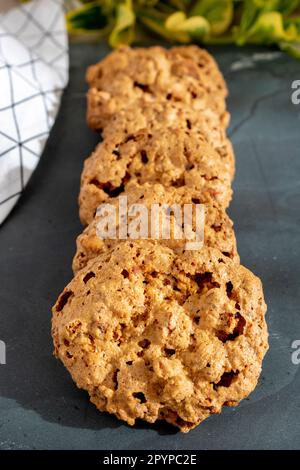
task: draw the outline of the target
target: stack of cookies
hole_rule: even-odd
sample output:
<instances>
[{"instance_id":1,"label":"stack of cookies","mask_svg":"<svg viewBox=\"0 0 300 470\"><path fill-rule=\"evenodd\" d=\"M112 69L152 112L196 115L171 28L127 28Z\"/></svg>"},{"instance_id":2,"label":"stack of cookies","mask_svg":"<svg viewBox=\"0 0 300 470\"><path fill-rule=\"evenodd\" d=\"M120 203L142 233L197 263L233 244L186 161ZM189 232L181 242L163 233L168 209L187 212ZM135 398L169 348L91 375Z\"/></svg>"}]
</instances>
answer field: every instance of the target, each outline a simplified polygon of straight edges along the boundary
<instances>
[{"instance_id":1,"label":"stack of cookies","mask_svg":"<svg viewBox=\"0 0 300 470\"><path fill-rule=\"evenodd\" d=\"M78 386L88 391L92 402L102 411L109 411L132 426L138 418L148 421L165 420L186 433L212 414L221 412L222 406L235 406L254 389L261 371L261 364L268 347L265 317L266 307L260 280L240 264L232 222L226 212L232 196L231 186L235 166L233 150L226 133L229 117L226 106L227 87L214 59L205 51L195 46L186 47L135 49L122 47L88 70L88 123L91 128L101 133L103 140L84 164L79 200L81 221L86 227L77 240L77 249L73 262L74 277L59 297L53 309L53 337L56 356L62 360ZM148 210L152 205L201 204L205 207L204 244L200 250L186 250L186 240L171 236L162 240L147 239L102 239L97 232L98 214L97 209L103 202L117 208L120 198L126 196L130 205L142 203Z\"/></svg>"}]
</instances>

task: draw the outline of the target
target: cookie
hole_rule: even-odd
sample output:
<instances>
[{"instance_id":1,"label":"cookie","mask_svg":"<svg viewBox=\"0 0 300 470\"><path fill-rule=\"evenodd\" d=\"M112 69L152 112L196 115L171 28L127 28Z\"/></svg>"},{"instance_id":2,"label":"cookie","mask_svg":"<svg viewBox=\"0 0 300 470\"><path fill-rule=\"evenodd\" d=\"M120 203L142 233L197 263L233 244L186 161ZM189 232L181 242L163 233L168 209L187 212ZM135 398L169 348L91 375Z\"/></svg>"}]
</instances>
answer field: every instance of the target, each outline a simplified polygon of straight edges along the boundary
<instances>
[{"instance_id":1,"label":"cookie","mask_svg":"<svg viewBox=\"0 0 300 470\"><path fill-rule=\"evenodd\" d=\"M113 139L116 134L124 133L127 136L143 129L150 131L166 128L175 129L180 129L189 134L204 136L216 151L220 153L224 164L231 173L233 179L235 170L235 159L233 149L219 118L211 109L207 108L196 111L192 110L184 105L170 101L164 102L157 101L150 103L141 99L136 104L132 105L112 116L110 121L103 131L103 139Z\"/></svg>"},{"instance_id":2,"label":"cookie","mask_svg":"<svg viewBox=\"0 0 300 470\"><path fill-rule=\"evenodd\" d=\"M208 93L217 95L225 99L228 94L227 86L222 74L214 58L206 50L194 45L187 45L166 49L159 46L155 46L146 48L133 48L126 46L122 46L115 50L98 63L89 67L87 73L87 81L90 86L101 86L103 75L107 78L114 77L119 74L128 74L131 78L135 77L139 83L150 86L159 80L166 80L170 74L178 79L186 76L193 77L200 81Z\"/></svg>"},{"instance_id":3,"label":"cookie","mask_svg":"<svg viewBox=\"0 0 300 470\"><path fill-rule=\"evenodd\" d=\"M52 332L56 355L64 364L71 374L78 387L87 390L91 400L99 410L111 413L133 426L138 418L153 423L157 420L165 420L186 433L212 414L220 413L223 406L235 406L254 389L261 371L262 360L268 348L266 323L264 318L266 309L260 280L245 268L226 257L218 249L208 248L202 250L196 258L191 250L178 256L169 248L146 241L120 242L114 250L102 254L92 260L74 278L59 297L53 309Z\"/></svg>"},{"instance_id":4,"label":"cookie","mask_svg":"<svg viewBox=\"0 0 300 470\"><path fill-rule=\"evenodd\" d=\"M194 46L190 48L186 47L167 50L160 47L133 49L126 47L122 47L113 52L96 65L89 67L87 74L87 80L89 84L87 120L90 127L98 130L103 129L107 126L112 115L116 114L130 105L134 105L138 99L142 98L148 102L169 100L175 103L180 102L196 111L205 108L210 108L218 114L225 127L228 123L228 114L226 113L225 98L227 94L227 89L222 76L215 62L207 52Z\"/></svg>"},{"instance_id":5,"label":"cookie","mask_svg":"<svg viewBox=\"0 0 300 470\"><path fill-rule=\"evenodd\" d=\"M163 129L150 132L144 130L128 136L120 135L99 144L94 153L85 161L81 181L81 187L79 199L81 221L86 224L91 222L96 212L98 206L110 197L115 197L124 191L128 182L133 180L140 184L148 182L159 182L166 187L180 187L185 185L189 188L194 188L202 192L202 201L209 201L213 198L225 209L228 205L232 197L231 181L232 173L228 169L221 156L211 146L204 137L190 135L180 129Z\"/></svg>"},{"instance_id":6,"label":"cookie","mask_svg":"<svg viewBox=\"0 0 300 470\"><path fill-rule=\"evenodd\" d=\"M162 97L154 97L143 94L136 96L134 95L131 99L127 98L119 97L115 91L113 96L106 92L100 92L95 88L90 88L87 93L87 123L90 128L96 131L103 132L109 127L112 119L121 112L126 111L130 107L138 109L141 105L141 103L145 103L149 105L158 105L167 106L171 102L175 108L181 106L189 109L193 112L195 116L203 113L207 114L209 112L215 115L215 119L224 130L228 127L230 120L230 114L226 111L220 114L215 111L211 106L210 101L206 95L196 98L191 102L186 103L184 100L169 100Z\"/></svg>"},{"instance_id":7,"label":"cookie","mask_svg":"<svg viewBox=\"0 0 300 470\"><path fill-rule=\"evenodd\" d=\"M135 182L132 182L127 185L125 192L119 196L127 197L126 205L129 207L135 204L142 204L148 211L148 235L151 239L151 208L153 204L166 205L166 211L175 204L182 208L184 204L202 204L201 191L187 189L185 186L181 188L166 188L159 183L153 184L145 183L144 185L140 185ZM205 214L204 225L204 238L203 242L204 246L217 248L225 255L239 262L239 257L237 253L236 241L233 229L233 223L223 209L213 199L210 204L205 204L204 209ZM77 248L73 263L73 269L74 273L85 267L89 260L94 258L100 254L107 251L116 246L119 242L119 197L109 199L105 202L112 205L116 210L116 238L101 239L97 233L97 224L101 218L96 216L93 220L77 238ZM186 249L187 238L183 235L181 239L177 239L174 235L174 229L170 231L170 239L162 239L161 234L157 237L158 242L173 249L176 253L180 253ZM197 230L203 229L199 219L197 227L194 220L192 227L194 236ZM174 212L170 214L170 225L171 229L174 227ZM134 217L127 216L127 228L130 222L136 218L136 213ZM156 222L161 229L161 224ZM194 255L197 256L196 250Z\"/></svg>"},{"instance_id":8,"label":"cookie","mask_svg":"<svg viewBox=\"0 0 300 470\"><path fill-rule=\"evenodd\" d=\"M179 76L189 75L189 67L193 68L196 63L196 67L199 72L199 76L203 83L207 92L210 94L215 94L225 99L228 95L228 91L226 83L216 61L211 54L209 54L206 50L194 45L189 45L187 46L181 46L170 48L168 51L168 58L174 63L180 63L184 68Z\"/></svg>"}]
</instances>

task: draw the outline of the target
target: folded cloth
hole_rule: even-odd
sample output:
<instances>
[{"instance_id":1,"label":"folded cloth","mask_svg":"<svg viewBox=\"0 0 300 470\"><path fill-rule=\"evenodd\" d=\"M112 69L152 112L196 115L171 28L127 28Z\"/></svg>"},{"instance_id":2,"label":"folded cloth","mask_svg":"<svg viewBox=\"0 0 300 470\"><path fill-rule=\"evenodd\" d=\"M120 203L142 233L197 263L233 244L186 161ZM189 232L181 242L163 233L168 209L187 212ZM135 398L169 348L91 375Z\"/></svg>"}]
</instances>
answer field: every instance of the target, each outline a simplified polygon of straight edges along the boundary
<instances>
[{"instance_id":1,"label":"folded cloth","mask_svg":"<svg viewBox=\"0 0 300 470\"><path fill-rule=\"evenodd\" d=\"M63 7L63 0L34 0L17 7L0 16L0 171L0 225L16 203L38 163L50 131L59 108L62 92L68 82L68 42Z\"/></svg>"}]
</instances>

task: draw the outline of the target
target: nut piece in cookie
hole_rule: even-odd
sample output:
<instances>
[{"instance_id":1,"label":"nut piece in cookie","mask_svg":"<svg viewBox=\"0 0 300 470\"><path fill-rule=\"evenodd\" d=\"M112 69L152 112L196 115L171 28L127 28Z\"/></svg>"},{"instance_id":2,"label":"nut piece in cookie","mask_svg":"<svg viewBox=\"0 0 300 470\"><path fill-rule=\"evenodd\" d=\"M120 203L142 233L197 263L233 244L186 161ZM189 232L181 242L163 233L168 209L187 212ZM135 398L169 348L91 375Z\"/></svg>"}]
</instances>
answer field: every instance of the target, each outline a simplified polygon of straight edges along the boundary
<instances>
[{"instance_id":1,"label":"nut piece in cookie","mask_svg":"<svg viewBox=\"0 0 300 470\"><path fill-rule=\"evenodd\" d=\"M226 257L217 249L209 248L203 249L196 258L191 251L178 255L168 248L148 241L122 242L111 251L104 253L88 263L66 287L53 308L52 332L56 355L64 364L71 374L78 387L87 390L93 403L102 411L108 411L131 425L139 418L151 423L163 419L176 426L186 433L212 414L220 413L223 406L234 406L250 394L255 387L261 371L262 360L268 348L265 315L266 308L260 280L245 268Z\"/></svg>"},{"instance_id":2,"label":"nut piece in cookie","mask_svg":"<svg viewBox=\"0 0 300 470\"><path fill-rule=\"evenodd\" d=\"M166 209L170 208L179 207L183 209L184 205L202 204L201 192L184 186L180 188L166 188L158 183L153 184L147 183L140 185L133 181L126 186L126 191L121 193L120 197L127 197L127 206L126 210L131 206L138 204L142 204L147 210L148 214L147 225L149 240L151 237L151 230L152 226L151 213L153 204L157 204L161 207L166 206ZM204 238L203 242L205 246L217 248L225 255L239 262L239 257L237 252L236 241L233 229L233 224L223 208L219 206L213 199L210 203L204 202L204 210L205 214L204 223ZM87 265L89 260L114 247L119 243L119 197L107 199L106 203L110 204L115 208L116 214L115 220L116 224L116 232L117 236L113 239L101 239L97 233L97 227L100 217L95 216L93 220L77 238L77 248L73 263L73 270L75 273ZM186 247L187 238L183 235L181 239L174 237L174 229L170 231L170 239L164 239L158 237L158 242L171 248L177 253L184 251ZM172 229L177 221L173 211L170 215L170 227ZM194 219L192 228L194 235L199 229L200 220L196 225ZM136 216L126 216L127 227ZM181 221L184 221L184 217L181 212ZM160 229L160 223L157 222Z\"/></svg>"},{"instance_id":3,"label":"nut piece in cookie","mask_svg":"<svg viewBox=\"0 0 300 470\"><path fill-rule=\"evenodd\" d=\"M158 129L152 132L145 130L127 136L121 135L105 141L98 145L94 153L85 161L81 181L81 187L79 199L80 211L80 217L83 224L87 224L91 222L99 205L104 202L110 197L115 197L124 191L128 182L133 180L140 184L148 182L158 182L167 187L179 187L186 186L201 191L203 202L214 200L224 208L228 206L232 196L231 182L232 172L220 154L214 150L204 137L189 134L179 129Z\"/></svg>"}]
</instances>

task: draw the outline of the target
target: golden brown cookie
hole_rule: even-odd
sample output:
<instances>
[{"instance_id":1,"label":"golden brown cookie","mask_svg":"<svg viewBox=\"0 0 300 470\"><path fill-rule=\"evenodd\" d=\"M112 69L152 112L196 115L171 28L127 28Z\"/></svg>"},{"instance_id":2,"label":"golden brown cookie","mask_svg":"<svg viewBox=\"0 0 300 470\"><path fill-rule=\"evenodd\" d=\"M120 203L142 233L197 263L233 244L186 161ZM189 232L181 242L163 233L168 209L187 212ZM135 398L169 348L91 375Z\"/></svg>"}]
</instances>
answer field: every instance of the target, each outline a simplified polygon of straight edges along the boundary
<instances>
[{"instance_id":1,"label":"golden brown cookie","mask_svg":"<svg viewBox=\"0 0 300 470\"><path fill-rule=\"evenodd\" d=\"M228 91L226 83L216 61L211 54L209 54L206 50L194 45L190 45L186 46L179 46L168 49L168 58L173 63L180 63L183 68L180 76L188 74L189 65L192 69L195 63L199 72L199 76L203 83L208 93L217 95L221 97L226 98L228 94Z\"/></svg>"},{"instance_id":2,"label":"golden brown cookie","mask_svg":"<svg viewBox=\"0 0 300 470\"><path fill-rule=\"evenodd\" d=\"M174 204L181 208L186 204L202 204L201 192L196 190L188 189L184 186L180 188L166 188L158 183L154 184L148 183L141 185L133 181L128 184L125 192L120 195L122 197L127 196L126 207L141 203L148 211L148 238L151 238L151 208L154 204L158 204L161 208L165 203L167 212L168 208L174 208ZM233 229L233 224L223 208L213 201L208 204L206 203L204 207L205 216L204 223L204 237L203 244L206 246L217 248L225 255L239 262L239 257L237 253L236 241ZM73 268L74 274L85 266L89 260L114 247L119 243L119 197L115 198L107 199L106 203L112 205L116 210L116 238L112 238L106 239L100 238L97 232L97 223L101 218L96 216L93 220L77 238L77 248L73 263ZM176 253L180 253L186 248L187 238L183 235L181 239L177 239L174 235L174 211L170 215L170 239L162 239L161 234L157 237L158 242L173 249ZM198 219L197 227L193 219L193 237L197 230L202 233L202 222ZM136 220L137 214L133 216L127 215L127 228L132 220ZM161 222L156 222L159 227L161 228ZM184 217L182 214L182 219L184 222Z\"/></svg>"},{"instance_id":3,"label":"golden brown cookie","mask_svg":"<svg viewBox=\"0 0 300 470\"><path fill-rule=\"evenodd\" d=\"M260 280L245 268L226 257L217 249L204 248L196 258L190 250L178 256L169 248L147 241L121 242L114 250L102 254L90 261L74 278L59 297L53 309L52 332L56 355L67 367L78 387L87 390L93 403L102 411L108 411L133 426L137 418L152 423L160 419L166 420L186 432L193 428L210 415L220 412L223 406L235 406L253 391L261 371L262 360L267 350L267 330L264 316L266 309Z\"/></svg>"},{"instance_id":4,"label":"golden brown cookie","mask_svg":"<svg viewBox=\"0 0 300 470\"><path fill-rule=\"evenodd\" d=\"M196 78L205 87L207 92L222 97L223 99L227 97L228 93L227 87L221 72L213 56L203 49L195 45L189 45L166 49L159 46L155 46L146 48L133 48L126 46L121 46L108 55L102 60L96 64L89 67L87 73L87 80L90 86L101 86L104 75L106 79L110 78L122 73L127 74L132 78L136 78L138 83L150 86L166 78L170 75L179 79L187 76Z\"/></svg>"},{"instance_id":5,"label":"golden brown cookie","mask_svg":"<svg viewBox=\"0 0 300 470\"><path fill-rule=\"evenodd\" d=\"M189 134L194 134L204 136L212 146L221 156L224 164L231 173L233 178L235 170L235 159L233 149L231 143L227 137L224 127L221 125L219 117L212 110L208 108L201 109L196 112L185 105L181 103L175 103L171 101L161 102L160 101L150 102L141 99L136 103L113 115L108 125L104 128L103 135L104 139L112 139L118 134L131 135L143 129L150 131L170 128L182 130Z\"/></svg>"},{"instance_id":6,"label":"golden brown cookie","mask_svg":"<svg viewBox=\"0 0 300 470\"><path fill-rule=\"evenodd\" d=\"M180 129L163 129L150 132L144 130L126 137L122 134L99 144L94 153L85 161L81 181L81 187L79 199L81 220L85 225L91 222L96 212L98 206L110 197L115 197L124 191L128 182L134 180L141 184L148 182L159 182L166 187L181 187L185 185L189 188L194 188L202 192L202 201L209 201L213 199L223 207L227 207L231 199L232 193L231 184L232 172L220 154L214 150L204 137L188 134Z\"/></svg>"},{"instance_id":7,"label":"golden brown cookie","mask_svg":"<svg viewBox=\"0 0 300 470\"><path fill-rule=\"evenodd\" d=\"M134 49L127 47L122 47L114 51L99 63L90 67L87 72L87 80L89 84L87 121L91 128L100 130L105 128L109 123L111 116L134 104L141 98L148 102L169 100L175 103L180 102L195 110L210 108L218 115L224 126L228 124L228 113L226 113L225 98L227 94L227 89L223 78L213 58L205 51L195 46L187 46L167 50L160 47L142 48Z\"/></svg>"}]
</instances>

